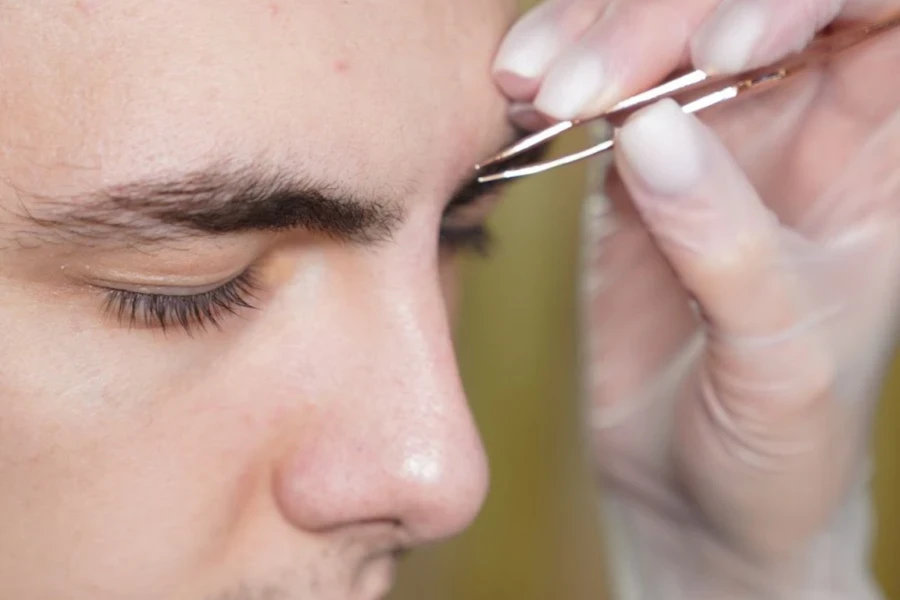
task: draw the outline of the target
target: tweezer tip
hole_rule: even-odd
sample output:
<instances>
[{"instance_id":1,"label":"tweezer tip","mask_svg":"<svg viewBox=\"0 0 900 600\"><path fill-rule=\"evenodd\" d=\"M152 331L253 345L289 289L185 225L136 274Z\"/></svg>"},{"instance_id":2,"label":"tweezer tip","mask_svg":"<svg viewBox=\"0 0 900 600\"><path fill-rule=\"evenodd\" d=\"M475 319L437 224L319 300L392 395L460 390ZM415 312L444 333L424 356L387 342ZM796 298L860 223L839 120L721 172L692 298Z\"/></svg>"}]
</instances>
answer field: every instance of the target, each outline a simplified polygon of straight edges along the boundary
<instances>
[{"instance_id":1,"label":"tweezer tip","mask_svg":"<svg viewBox=\"0 0 900 600\"><path fill-rule=\"evenodd\" d=\"M480 171L488 167L498 163L502 161L505 157L499 154L489 158L483 163L475 165L475 170Z\"/></svg>"},{"instance_id":2,"label":"tweezer tip","mask_svg":"<svg viewBox=\"0 0 900 600\"><path fill-rule=\"evenodd\" d=\"M476 165L476 170L480 170L479 171L505 161L516 154L516 148L509 148L489 158L481 164Z\"/></svg>"},{"instance_id":3,"label":"tweezer tip","mask_svg":"<svg viewBox=\"0 0 900 600\"><path fill-rule=\"evenodd\" d=\"M504 172L499 173L495 173L490 175L484 175L477 178L477 182L480 184L490 183L511 178Z\"/></svg>"},{"instance_id":4,"label":"tweezer tip","mask_svg":"<svg viewBox=\"0 0 900 600\"><path fill-rule=\"evenodd\" d=\"M484 168L492 166L505 161L531 149L570 129L577 124L573 121L563 121L539 131L533 133L521 139L507 148L480 164L476 166L476 170L480 170Z\"/></svg>"}]
</instances>

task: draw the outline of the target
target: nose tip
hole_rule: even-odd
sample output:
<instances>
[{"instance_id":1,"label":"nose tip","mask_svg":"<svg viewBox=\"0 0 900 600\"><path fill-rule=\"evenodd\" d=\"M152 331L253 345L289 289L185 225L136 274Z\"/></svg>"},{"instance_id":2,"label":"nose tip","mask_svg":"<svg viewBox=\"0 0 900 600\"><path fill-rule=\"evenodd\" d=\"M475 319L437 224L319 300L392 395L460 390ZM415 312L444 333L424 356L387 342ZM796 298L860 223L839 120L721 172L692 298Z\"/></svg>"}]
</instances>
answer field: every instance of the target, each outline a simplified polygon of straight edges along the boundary
<instances>
[{"instance_id":1,"label":"nose tip","mask_svg":"<svg viewBox=\"0 0 900 600\"><path fill-rule=\"evenodd\" d=\"M315 433L301 436L299 442L281 462L276 472L275 494L284 517L298 530L317 532L376 522L389 522L399 525L405 544L420 545L452 537L467 527L479 512L487 493L488 471L483 449L466 410L433 412L426 409L425 414L390 416L382 414L380 421L357 414L355 420L335 414L326 423L320 423Z\"/></svg>"},{"instance_id":2,"label":"nose tip","mask_svg":"<svg viewBox=\"0 0 900 600\"><path fill-rule=\"evenodd\" d=\"M478 513L486 497L488 485L487 465L480 443L468 448L431 448L419 453L412 453L404 460L400 476L396 484L414 489L412 501L407 503L406 516L413 536L427 542L444 539L460 532L470 525Z\"/></svg>"}]
</instances>

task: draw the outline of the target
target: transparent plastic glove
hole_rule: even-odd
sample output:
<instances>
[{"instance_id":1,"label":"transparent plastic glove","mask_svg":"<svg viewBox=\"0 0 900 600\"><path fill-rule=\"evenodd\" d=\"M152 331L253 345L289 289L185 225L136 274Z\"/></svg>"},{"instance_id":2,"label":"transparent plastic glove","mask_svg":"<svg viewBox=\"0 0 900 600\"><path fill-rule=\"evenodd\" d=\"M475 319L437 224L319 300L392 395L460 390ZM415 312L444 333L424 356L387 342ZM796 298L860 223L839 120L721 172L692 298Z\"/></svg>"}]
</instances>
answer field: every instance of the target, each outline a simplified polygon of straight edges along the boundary
<instances>
[{"instance_id":1,"label":"transparent plastic glove","mask_svg":"<svg viewBox=\"0 0 900 600\"><path fill-rule=\"evenodd\" d=\"M712 73L729 73L769 63L805 46L817 32L837 18L873 20L900 9L899 0L547 0L530 11L514 25L500 48L494 64L498 84L514 102L513 116L530 115L529 108L536 108L541 114L561 120L598 114L628 96L652 86L677 67L692 63L694 67ZM534 124L531 115L525 125Z\"/></svg>"},{"instance_id":2,"label":"transparent plastic glove","mask_svg":"<svg viewBox=\"0 0 900 600\"><path fill-rule=\"evenodd\" d=\"M618 597L626 600L869 599L879 595L868 574L868 552L872 537L868 500L869 432L880 386L898 339L900 314L900 39L894 33L780 89L703 114L703 124L666 101L640 112L617 134L616 169L590 202L584 264L584 368L590 442L603 488ZM652 26L631 24L630 37L653 36ZM650 3L619 2L619 13ZM610 35L619 43L630 36L614 30Z\"/></svg>"}]
</instances>

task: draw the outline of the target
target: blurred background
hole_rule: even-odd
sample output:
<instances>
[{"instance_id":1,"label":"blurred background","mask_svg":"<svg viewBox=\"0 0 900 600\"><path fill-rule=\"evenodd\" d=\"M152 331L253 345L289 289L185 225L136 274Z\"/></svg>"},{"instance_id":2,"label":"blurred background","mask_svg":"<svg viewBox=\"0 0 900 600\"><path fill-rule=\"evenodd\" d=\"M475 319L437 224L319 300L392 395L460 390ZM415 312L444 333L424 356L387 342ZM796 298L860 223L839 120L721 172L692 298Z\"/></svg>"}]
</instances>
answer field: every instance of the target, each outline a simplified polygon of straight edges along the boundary
<instances>
[{"instance_id":1,"label":"blurred background","mask_svg":"<svg viewBox=\"0 0 900 600\"><path fill-rule=\"evenodd\" d=\"M579 442L576 407L574 291L579 231L578 222L586 177L583 168L575 166L534 177L515 185L491 222L498 242L490 261L470 260L465 264L461 327L458 332L460 367L492 468L491 492L479 518L465 534L446 544L416 553L404 562L393 600L602 600L609 597L606 592L603 552L595 493ZM891 600L900 599L900 359L884 391L876 443L876 496L879 524L874 567ZM577 137L569 137L558 150L581 142ZM536 3L525 0L522 9Z\"/></svg>"}]
</instances>

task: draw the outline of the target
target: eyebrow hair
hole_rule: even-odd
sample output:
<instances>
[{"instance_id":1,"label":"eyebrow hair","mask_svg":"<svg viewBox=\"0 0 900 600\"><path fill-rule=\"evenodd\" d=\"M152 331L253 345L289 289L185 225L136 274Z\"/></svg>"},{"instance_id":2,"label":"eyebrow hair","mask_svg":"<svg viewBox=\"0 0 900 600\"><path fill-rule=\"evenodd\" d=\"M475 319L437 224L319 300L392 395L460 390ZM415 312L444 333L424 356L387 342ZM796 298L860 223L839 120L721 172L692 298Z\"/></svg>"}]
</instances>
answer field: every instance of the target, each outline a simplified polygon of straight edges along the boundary
<instances>
[{"instance_id":1,"label":"eyebrow hair","mask_svg":"<svg viewBox=\"0 0 900 600\"><path fill-rule=\"evenodd\" d=\"M393 197L388 199L342 189L337 185L315 181L290 172L275 170L256 164L237 168L225 162L204 169L166 178L140 180L70 197L47 197L16 189L20 196L36 199L34 210L20 201L21 217L34 227L14 232L15 242L24 249L55 242L95 246L112 241L134 246L163 243L205 234L210 236L258 231L280 231L300 229L350 243L369 244L388 241L405 218L403 206ZM499 191L506 182L481 184L475 173L457 188L445 209L446 214ZM540 148L519 157L521 161L534 160ZM525 132L516 130L512 139L520 138Z\"/></svg>"},{"instance_id":2,"label":"eyebrow hair","mask_svg":"<svg viewBox=\"0 0 900 600\"><path fill-rule=\"evenodd\" d=\"M239 168L217 165L206 169L174 177L131 182L68 198L50 198L19 191L20 195L36 198L35 208L30 209L22 202L22 217L42 231L51 231L69 242L95 244L111 238L127 238L135 242L154 243L203 234L214 235L258 231L277 231L300 228L344 241L370 243L388 239L404 218L402 207L394 201L375 197L362 197L332 184L322 183L281 171L275 171L256 165ZM38 235L39 241L46 241L46 237Z\"/></svg>"}]
</instances>

